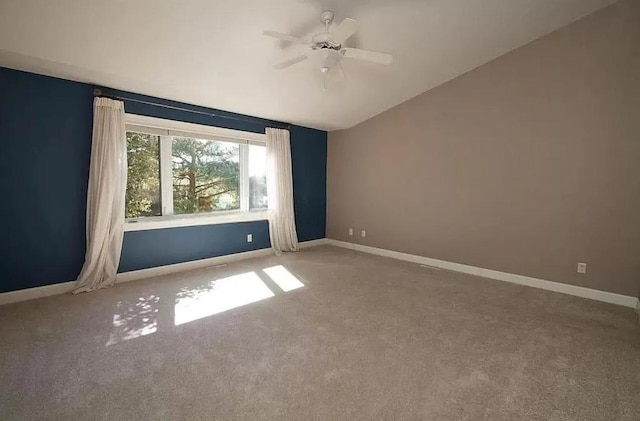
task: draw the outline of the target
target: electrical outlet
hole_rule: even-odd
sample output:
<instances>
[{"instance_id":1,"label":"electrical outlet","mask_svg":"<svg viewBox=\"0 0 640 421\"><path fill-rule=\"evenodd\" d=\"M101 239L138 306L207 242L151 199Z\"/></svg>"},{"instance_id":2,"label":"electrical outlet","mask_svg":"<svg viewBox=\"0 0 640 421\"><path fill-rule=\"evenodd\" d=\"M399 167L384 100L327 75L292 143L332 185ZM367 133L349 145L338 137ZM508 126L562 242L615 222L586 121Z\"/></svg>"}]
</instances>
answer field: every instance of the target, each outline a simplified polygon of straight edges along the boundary
<instances>
[{"instance_id":1,"label":"electrical outlet","mask_svg":"<svg viewBox=\"0 0 640 421\"><path fill-rule=\"evenodd\" d=\"M353 229L351 228L349 228L348 232L350 237L351 236L353 235Z\"/></svg>"},{"instance_id":2,"label":"electrical outlet","mask_svg":"<svg viewBox=\"0 0 640 421\"><path fill-rule=\"evenodd\" d=\"M247 237L247 242L250 243L251 243L253 238L252 239L252 234L248 234Z\"/></svg>"},{"instance_id":3,"label":"electrical outlet","mask_svg":"<svg viewBox=\"0 0 640 421\"><path fill-rule=\"evenodd\" d=\"M582 274L586 274L587 266L587 264L585 263L580 263L580 261L577 265L577 272Z\"/></svg>"},{"instance_id":4,"label":"electrical outlet","mask_svg":"<svg viewBox=\"0 0 640 421\"><path fill-rule=\"evenodd\" d=\"M365 238L366 236L366 231L364 230L362 230L361 233L362 238Z\"/></svg>"}]
</instances>

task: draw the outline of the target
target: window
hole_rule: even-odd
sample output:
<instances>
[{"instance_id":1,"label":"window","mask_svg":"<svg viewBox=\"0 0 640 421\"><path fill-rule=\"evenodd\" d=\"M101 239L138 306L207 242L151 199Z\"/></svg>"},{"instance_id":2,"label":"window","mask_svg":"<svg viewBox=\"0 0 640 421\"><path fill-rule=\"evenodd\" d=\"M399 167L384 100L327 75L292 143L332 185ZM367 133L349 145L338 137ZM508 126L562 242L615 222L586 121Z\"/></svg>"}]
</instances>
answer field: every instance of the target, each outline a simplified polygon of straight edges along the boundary
<instances>
[{"instance_id":1,"label":"window","mask_svg":"<svg viewBox=\"0 0 640 421\"><path fill-rule=\"evenodd\" d=\"M127 156L128 162L126 204L126 218L132 218L146 216L157 216L161 215L159 152L159 137L143 133L127 132Z\"/></svg>"},{"instance_id":2,"label":"window","mask_svg":"<svg viewBox=\"0 0 640 421\"><path fill-rule=\"evenodd\" d=\"M266 209L267 207L266 165L266 147L253 145L249 145L249 205L250 209Z\"/></svg>"},{"instance_id":3,"label":"window","mask_svg":"<svg viewBox=\"0 0 640 421\"><path fill-rule=\"evenodd\" d=\"M265 135L127 114L127 148L128 172L125 215L127 219L126 230L148 229L172 226L194 225L245 220L266 219L264 211L267 207Z\"/></svg>"},{"instance_id":4,"label":"window","mask_svg":"<svg viewBox=\"0 0 640 421\"><path fill-rule=\"evenodd\" d=\"M240 151L240 144L181 137L173 137L172 142L172 169L173 209L174 214L188 214L240 209L240 165L239 161Z\"/></svg>"}]
</instances>

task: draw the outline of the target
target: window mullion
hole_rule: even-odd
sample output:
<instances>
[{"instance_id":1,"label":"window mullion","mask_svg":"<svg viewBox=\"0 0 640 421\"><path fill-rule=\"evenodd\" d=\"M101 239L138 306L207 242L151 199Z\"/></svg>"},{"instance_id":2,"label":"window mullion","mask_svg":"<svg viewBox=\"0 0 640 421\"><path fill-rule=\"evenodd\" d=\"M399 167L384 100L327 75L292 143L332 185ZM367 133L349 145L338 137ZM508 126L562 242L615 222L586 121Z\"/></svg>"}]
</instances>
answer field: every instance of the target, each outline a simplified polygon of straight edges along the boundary
<instances>
[{"instance_id":1,"label":"window mullion","mask_svg":"<svg viewBox=\"0 0 640 421\"><path fill-rule=\"evenodd\" d=\"M162 215L173 215L174 212L173 207L173 187L172 182L173 178L172 171L172 136L160 136L160 169L161 193Z\"/></svg>"},{"instance_id":2,"label":"window mullion","mask_svg":"<svg viewBox=\"0 0 640 421\"><path fill-rule=\"evenodd\" d=\"M249 210L249 150L248 144L240 144L239 166L240 166L240 209L243 213Z\"/></svg>"}]
</instances>

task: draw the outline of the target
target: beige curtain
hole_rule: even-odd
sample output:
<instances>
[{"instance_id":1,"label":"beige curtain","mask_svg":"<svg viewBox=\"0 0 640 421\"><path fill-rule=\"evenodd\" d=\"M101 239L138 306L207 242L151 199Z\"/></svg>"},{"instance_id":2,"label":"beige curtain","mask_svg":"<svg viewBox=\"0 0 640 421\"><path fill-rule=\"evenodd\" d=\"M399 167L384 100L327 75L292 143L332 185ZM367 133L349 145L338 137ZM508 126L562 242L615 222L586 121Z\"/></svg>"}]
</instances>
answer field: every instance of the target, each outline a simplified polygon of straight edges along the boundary
<instances>
[{"instance_id":1,"label":"beige curtain","mask_svg":"<svg viewBox=\"0 0 640 421\"><path fill-rule=\"evenodd\" d=\"M92 143L86 217L86 236L87 248L84 265L78 278L74 293L90 291L114 285L120 258L123 238L127 168L126 137L123 102L104 98L95 98Z\"/></svg>"},{"instance_id":2,"label":"beige curtain","mask_svg":"<svg viewBox=\"0 0 640 421\"><path fill-rule=\"evenodd\" d=\"M266 146L267 164L267 184L269 227L271 246L278 256L283 252L299 250L295 222L290 141L290 135L288 130L272 128L266 128L267 140Z\"/></svg>"}]
</instances>

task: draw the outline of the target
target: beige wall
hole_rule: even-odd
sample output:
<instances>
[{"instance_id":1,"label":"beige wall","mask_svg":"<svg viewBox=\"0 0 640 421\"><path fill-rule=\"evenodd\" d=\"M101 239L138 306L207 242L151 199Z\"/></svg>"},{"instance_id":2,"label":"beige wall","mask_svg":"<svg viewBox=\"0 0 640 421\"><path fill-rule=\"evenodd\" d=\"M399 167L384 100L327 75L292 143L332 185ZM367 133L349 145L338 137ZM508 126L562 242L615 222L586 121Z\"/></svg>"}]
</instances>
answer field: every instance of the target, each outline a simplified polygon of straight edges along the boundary
<instances>
[{"instance_id":1,"label":"beige wall","mask_svg":"<svg viewBox=\"0 0 640 421\"><path fill-rule=\"evenodd\" d=\"M328 134L328 237L455 262L635 296L640 288L640 10L637 2L623 2L600 11L457 78L350 129ZM348 229L367 230L367 238L348 237ZM587 275L576 274L577 261L588 263Z\"/></svg>"}]
</instances>

